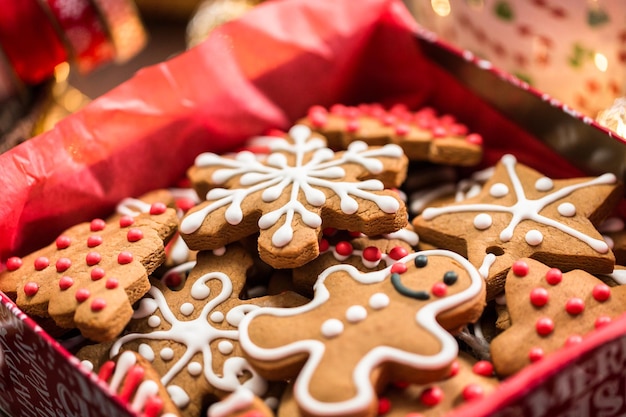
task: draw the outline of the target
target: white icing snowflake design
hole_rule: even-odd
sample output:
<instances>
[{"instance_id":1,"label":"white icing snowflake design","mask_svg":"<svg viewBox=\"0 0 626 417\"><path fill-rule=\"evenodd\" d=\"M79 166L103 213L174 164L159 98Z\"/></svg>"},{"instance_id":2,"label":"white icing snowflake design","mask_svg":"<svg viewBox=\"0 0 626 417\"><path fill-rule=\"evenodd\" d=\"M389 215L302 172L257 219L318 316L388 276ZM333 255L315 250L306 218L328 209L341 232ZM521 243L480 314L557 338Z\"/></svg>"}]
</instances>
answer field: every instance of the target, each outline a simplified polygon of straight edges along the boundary
<instances>
[{"instance_id":1,"label":"white icing snowflake design","mask_svg":"<svg viewBox=\"0 0 626 417\"><path fill-rule=\"evenodd\" d=\"M491 216L486 212L509 213L512 217L508 225L500 232L499 237L502 242L510 241L518 224L524 220L530 220L543 225L555 228L585 243L599 253L607 253L609 248L605 241L593 238L557 220L541 215L540 211L550 204L566 197L578 189L604 184L616 184L616 179L615 175L608 173L587 181L567 186L552 192L553 182L548 177L539 178L534 187L539 191L548 192L543 197L534 200L527 198L521 181L515 170L516 158L511 155L504 155L501 160L509 176L517 202L511 206L507 206L486 203L453 205L436 208L428 208L421 214L426 221L444 214L468 212L478 212L474 220L474 226L481 231L491 228ZM524 238L529 245L536 246L542 242L544 236L537 230L530 230ZM498 198L506 195L510 192L505 184L497 183L492 185L489 192L492 197ZM576 214L576 208L570 203L565 202L559 206L558 211L563 217L570 217Z\"/></svg>"},{"instance_id":2,"label":"white icing snowflake design","mask_svg":"<svg viewBox=\"0 0 626 417\"><path fill-rule=\"evenodd\" d=\"M279 198L290 185L290 199L285 205L263 215L257 223L261 230L271 228L284 216L286 221L272 236L273 246L280 247L287 245L293 238L295 215L299 213L304 224L312 228L320 227L323 221L318 214L308 209L300 200L301 192L308 204L314 207L321 207L326 201L325 193L318 188L330 190L340 198L341 211L349 215L359 210L356 198L372 201L385 213L396 213L401 205L395 198L370 192L384 190L382 181L374 179L353 182L345 181L346 173L342 165L346 163L358 163L372 174L381 173L385 166L377 157L403 158L403 151L399 146L391 144L371 149L363 142L353 142L345 152L337 154L327 147L324 141L311 135L311 130L305 125L296 125L288 132L294 143L281 139L271 140L268 145L273 153L264 161L260 161L250 152L240 152L232 159L209 153L201 154L196 160L197 167L220 165L226 167L213 172L212 181L217 184L222 184L236 176L240 176L240 184L246 188L227 189L217 188L208 191L206 198L211 203L184 218L179 229L184 233L190 234L198 230L208 215L220 207L229 206L224 216L229 224L237 225L243 220L242 201L252 194L262 190L262 203L271 203ZM295 163L291 167L284 153L295 155ZM304 156L312 152L312 156L306 163Z\"/></svg>"},{"instance_id":3,"label":"white icing snowflake design","mask_svg":"<svg viewBox=\"0 0 626 417\"><path fill-rule=\"evenodd\" d=\"M243 357L234 356L225 360L221 377L213 371L212 349L209 344L218 339L227 339L236 343L239 339L239 331L236 329L245 314L260 307L249 304L242 304L232 308L225 316L215 308L230 298L233 290L232 282L226 274L219 272L210 272L199 277L193 284L190 296L198 301L209 297L211 290L204 284L211 279L219 279L222 285L220 294L206 303L197 318L192 320L179 320L172 311L163 293L154 285L149 291L149 296L142 299L138 308L133 315L134 319L146 318L158 320L154 313L159 309L163 318L171 327L165 330L159 330L149 333L129 333L118 339L112 346L110 352L111 357L115 356L127 342L140 339L157 340L171 340L186 346L184 353L160 380L165 387L185 368L192 374L203 372L204 376L211 386L227 392L232 392L241 387L247 388L258 395L262 395L267 388L266 381L260 377ZM225 320L234 328L230 330L218 329L211 325L210 320L217 322ZM146 344L139 352L149 360L153 359L154 353ZM204 363L201 365L191 361L194 355L202 352ZM186 303L180 306L182 314L191 313L187 308L193 310L193 305ZM242 384L238 378L244 371L250 373L251 377ZM232 350L224 349L225 354L229 354ZM165 354L165 349L160 354L163 358ZM221 346L230 342L222 341Z\"/></svg>"}]
</instances>

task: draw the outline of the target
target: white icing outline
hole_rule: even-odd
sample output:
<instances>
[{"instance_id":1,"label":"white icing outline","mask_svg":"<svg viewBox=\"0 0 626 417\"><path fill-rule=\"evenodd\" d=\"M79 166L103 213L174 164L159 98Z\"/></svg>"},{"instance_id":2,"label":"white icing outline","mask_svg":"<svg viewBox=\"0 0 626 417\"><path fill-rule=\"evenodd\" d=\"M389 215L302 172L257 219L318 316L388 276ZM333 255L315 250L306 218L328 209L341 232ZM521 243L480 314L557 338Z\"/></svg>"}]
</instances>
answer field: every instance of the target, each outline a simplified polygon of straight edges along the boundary
<instances>
[{"instance_id":1,"label":"white icing outline","mask_svg":"<svg viewBox=\"0 0 626 417\"><path fill-rule=\"evenodd\" d=\"M243 319L240 325L240 343L245 352L257 360L273 361L303 353L308 354L308 358L297 378L294 387L294 397L302 408L308 412L318 415L334 415L351 414L366 408L377 398L369 379L373 370L383 362L393 362L420 369L439 369L448 365L458 356L458 345L454 337L438 323L436 317L441 313L470 300L480 294L483 286L483 280L476 269L468 260L457 254L446 250L428 250L412 253L397 261L403 263L413 261L418 255L435 256L446 256L456 261L468 272L471 282L467 289L455 294L441 298L427 304L418 310L414 320L421 326L429 330L442 345L441 351L434 355L421 355L407 352L387 346L379 346L371 350L361 359L355 368L352 377L357 393L350 399L333 403L324 402L313 398L309 391L309 385L312 377L325 352L325 345L321 341L312 339L299 340L277 348L261 348L251 341L248 334L248 328L252 320L261 315L272 315L282 317L291 317L310 311L327 302L330 298L330 294L324 283L327 277L336 272L341 271L347 272L353 279L365 285L382 282L390 276L392 265L379 271L363 273L351 265L336 265L330 267L320 274L314 287L315 291L314 298L308 303L302 306L291 308L262 307L252 312Z\"/></svg>"}]
</instances>

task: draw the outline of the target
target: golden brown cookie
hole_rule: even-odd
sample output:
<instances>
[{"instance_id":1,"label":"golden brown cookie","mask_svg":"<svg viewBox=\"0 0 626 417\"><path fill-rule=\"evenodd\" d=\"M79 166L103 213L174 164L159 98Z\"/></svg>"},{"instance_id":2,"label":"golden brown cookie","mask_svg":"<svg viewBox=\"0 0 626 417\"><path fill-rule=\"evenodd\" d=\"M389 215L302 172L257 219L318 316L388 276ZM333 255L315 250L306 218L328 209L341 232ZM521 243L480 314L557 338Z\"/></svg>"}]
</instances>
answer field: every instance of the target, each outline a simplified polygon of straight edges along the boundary
<instances>
[{"instance_id":1,"label":"golden brown cookie","mask_svg":"<svg viewBox=\"0 0 626 417\"><path fill-rule=\"evenodd\" d=\"M404 105L396 105L387 110L379 104L363 104L356 106L348 106L337 104L328 110L321 106L314 106L309 109L307 116L298 122L307 125L328 138L329 146L336 149L344 149L355 141L361 141L377 146L394 143L402 147L409 159L413 161L429 161L440 164L463 166L474 166L482 160L482 136L468 132L468 128L450 115L439 116L433 108L425 107L415 112L409 111Z\"/></svg>"},{"instance_id":2,"label":"golden brown cookie","mask_svg":"<svg viewBox=\"0 0 626 417\"><path fill-rule=\"evenodd\" d=\"M257 374L242 356L239 344L238 324L246 314L262 306L294 306L302 304L308 300L293 293L247 299L241 299L248 271L253 264L252 257L238 243L213 251L198 252L197 264L191 272L180 289L172 290L158 280L152 280L152 286L146 296L141 299L123 335L112 343L90 346L82 349L76 354L80 359L91 361L96 369L107 358L128 350L138 352L150 361L161 377L161 381L184 416L197 417L210 397L222 399L242 386L248 388L257 395L263 395L268 387L266 381Z\"/></svg>"},{"instance_id":3,"label":"golden brown cookie","mask_svg":"<svg viewBox=\"0 0 626 417\"><path fill-rule=\"evenodd\" d=\"M399 186L404 179L408 162L400 147L393 145L371 148L362 142L354 143L345 151L335 153L327 148L324 138L302 125L295 125L286 137L268 143L273 152L262 161L250 152L241 152L232 157L224 157L209 153L199 155L194 166L189 171L189 175L199 195L206 195L207 201L190 210L181 221L180 232L191 249L214 249L260 231L258 246L260 258L275 268L288 268L300 266L317 257L319 236L323 227L360 231L369 235L394 232L407 224L407 209L394 191L385 188Z\"/></svg>"},{"instance_id":4,"label":"golden brown cookie","mask_svg":"<svg viewBox=\"0 0 626 417\"><path fill-rule=\"evenodd\" d=\"M594 226L599 223L610 214L622 195L622 187L613 174L605 174L600 177L553 180L518 162L513 155L505 155L497 165L495 172L477 196L460 202L440 207L428 208L412 221L421 240L465 255L487 280L488 299L492 299L502 290L506 274L512 263L520 257L531 257L550 265L565 270L580 268L592 273L608 273L612 271L615 259L609 247Z\"/></svg>"},{"instance_id":5,"label":"golden brown cookie","mask_svg":"<svg viewBox=\"0 0 626 417\"><path fill-rule=\"evenodd\" d=\"M502 376L512 375L531 363L537 361L567 345L577 343L589 333L620 315L626 310L626 286L609 287L597 278L581 270L575 270L565 273L529 258L523 258L514 263L506 279L506 303L510 318L511 325L491 342L491 355L497 373Z\"/></svg>"},{"instance_id":6,"label":"golden brown cookie","mask_svg":"<svg viewBox=\"0 0 626 417\"><path fill-rule=\"evenodd\" d=\"M164 243L174 232L177 224L176 212L161 203L153 203L148 213L143 213L136 216L115 216L109 221L98 219L77 225L65 231L50 245L23 258L10 258L7 264L8 270L2 273L0 281L15 283L17 304L28 314L41 317L51 317L59 327L78 328L85 337L98 341L110 340L120 333L132 315L132 304L144 295L150 287L148 276L165 260Z\"/></svg>"},{"instance_id":7,"label":"golden brown cookie","mask_svg":"<svg viewBox=\"0 0 626 417\"><path fill-rule=\"evenodd\" d=\"M424 383L446 376L458 352L458 344L447 330L457 330L480 317L484 304L484 282L474 267L459 255L448 251L429 251L409 254L385 269L364 273L349 265L337 265L324 270L315 285L315 296L310 303L294 308L264 308L251 312L240 324L240 342L248 359L259 373L269 379L296 379L295 399L302 414L307 416L346 415L353 417L375 415L377 391L392 379Z\"/></svg>"}]
</instances>

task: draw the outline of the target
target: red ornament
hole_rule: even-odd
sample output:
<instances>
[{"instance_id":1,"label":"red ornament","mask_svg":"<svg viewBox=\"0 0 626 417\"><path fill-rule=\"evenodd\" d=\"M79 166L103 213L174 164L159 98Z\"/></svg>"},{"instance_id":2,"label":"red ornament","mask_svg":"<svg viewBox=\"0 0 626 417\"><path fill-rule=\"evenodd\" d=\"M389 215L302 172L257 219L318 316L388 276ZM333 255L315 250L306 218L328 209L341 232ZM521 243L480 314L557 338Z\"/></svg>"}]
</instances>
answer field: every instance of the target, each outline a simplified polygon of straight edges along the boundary
<instances>
[{"instance_id":1,"label":"red ornament","mask_svg":"<svg viewBox=\"0 0 626 417\"><path fill-rule=\"evenodd\" d=\"M9 257L6 262L6 266L8 271L14 271L18 269L22 266L23 262L21 258L19 257Z\"/></svg>"},{"instance_id":2,"label":"red ornament","mask_svg":"<svg viewBox=\"0 0 626 417\"><path fill-rule=\"evenodd\" d=\"M139 229L135 228L133 228L128 231L127 236L127 240L130 242L136 242L142 239L143 237L143 232Z\"/></svg>"},{"instance_id":3,"label":"red ornament","mask_svg":"<svg viewBox=\"0 0 626 417\"><path fill-rule=\"evenodd\" d=\"M103 239L101 236L97 235L90 235L87 241L87 246L90 248L96 247L102 244L103 240Z\"/></svg>"},{"instance_id":4,"label":"red ornament","mask_svg":"<svg viewBox=\"0 0 626 417\"><path fill-rule=\"evenodd\" d=\"M80 303L81 303L87 300L90 296L91 295L89 290L85 288L81 288L76 291L75 296L76 300Z\"/></svg>"},{"instance_id":5,"label":"red ornament","mask_svg":"<svg viewBox=\"0 0 626 417\"><path fill-rule=\"evenodd\" d=\"M439 404L443 400L444 396L444 392L440 387L436 386L432 386L424 390L420 396L420 401L426 406L433 407Z\"/></svg>"},{"instance_id":6,"label":"red ornament","mask_svg":"<svg viewBox=\"0 0 626 417\"><path fill-rule=\"evenodd\" d=\"M118 258L118 263L122 265L131 263L133 260L133 254L127 251L123 251L119 253Z\"/></svg>"},{"instance_id":7,"label":"red ornament","mask_svg":"<svg viewBox=\"0 0 626 417\"><path fill-rule=\"evenodd\" d=\"M400 246L396 246L390 250L389 253L389 257L394 260L398 260L403 258L408 255L408 251L404 248Z\"/></svg>"},{"instance_id":8,"label":"red ornament","mask_svg":"<svg viewBox=\"0 0 626 417\"><path fill-rule=\"evenodd\" d=\"M484 390L483 387L477 384L473 384L469 383L464 389L463 388L462 395L465 401L471 401L480 398L482 398L484 394Z\"/></svg>"},{"instance_id":9,"label":"red ornament","mask_svg":"<svg viewBox=\"0 0 626 417\"><path fill-rule=\"evenodd\" d=\"M134 219L133 217L128 215L125 215L121 217L119 221L119 224L121 228L125 228L128 227L134 223Z\"/></svg>"},{"instance_id":10,"label":"red ornament","mask_svg":"<svg viewBox=\"0 0 626 417\"><path fill-rule=\"evenodd\" d=\"M562 280L562 271L556 268L552 268L547 272L545 277L547 282L551 285L555 285L559 284Z\"/></svg>"},{"instance_id":11,"label":"red ornament","mask_svg":"<svg viewBox=\"0 0 626 417\"><path fill-rule=\"evenodd\" d=\"M542 336L546 336L550 334L554 329L554 324L553 320L548 317L541 317L543 318L539 318L536 322L536 330L538 334Z\"/></svg>"},{"instance_id":12,"label":"red ornament","mask_svg":"<svg viewBox=\"0 0 626 417\"><path fill-rule=\"evenodd\" d=\"M165 204L160 202L156 202L151 205L149 213L152 215L158 215L162 214L167 210L167 206Z\"/></svg>"},{"instance_id":13,"label":"red ornament","mask_svg":"<svg viewBox=\"0 0 626 417\"><path fill-rule=\"evenodd\" d=\"M607 301L610 298L611 290L609 286L603 283L599 284L598 284L593 288L592 293L593 296L596 301L601 302Z\"/></svg>"},{"instance_id":14,"label":"red ornament","mask_svg":"<svg viewBox=\"0 0 626 417\"><path fill-rule=\"evenodd\" d=\"M512 266L512 270L515 275L519 277L523 277L527 275L529 271L529 267L527 263L523 261L519 260L514 262Z\"/></svg>"},{"instance_id":15,"label":"red ornament","mask_svg":"<svg viewBox=\"0 0 626 417\"><path fill-rule=\"evenodd\" d=\"M56 262L55 266L57 271L58 272L62 272L66 271L70 267L72 263L70 259L68 258L59 258Z\"/></svg>"},{"instance_id":16,"label":"red ornament","mask_svg":"<svg viewBox=\"0 0 626 417\"><path fill-rule=\"evenodd\" d=\"M565 308L568 313L572 315L577 315L583 312L585 308L585 306L584 302L581 298L575 297L571 297L566 303L566 304Z\"/></svg>"},{"instance_id":17,"label":"red ornament","mask_svg":"<svg viewBox=\"0 0 626 417\"><path fill-rule=\"evenodd\" d=\"M91 221L90 225L90 229L92 232L101 231L105 228L106 224L106 222L104 220L100 219L95 219Z\"/></svg>"},{"instance_id":18,"label":"red ornament","mask_svg":"<svg viewBox=\"0 0 626 417\"><path fill-rule=\"evenodd\" d=\"M62 290L66 290L72 286L74 282L74 281L71 277L67 276L62 276L64 277L61 277L58 284L60 289Z\"/></svg>"},{"instance_id":19,"label":"red ornament","mask_svg":"<svg viewBox=\"0 0 626 417\"><path fill-rule=\"evenodd\" d=\"M99 263L102 259L101 255L97 252L89 252L86 256L86 261L87 265L92 266L93 266Z\"/></svg>"},{"instance_id":20,"label":"red ornament","mask_svg":"<svg viewBox=\"0 0 626 417\"><path fill-rule=\"evenodd\" d=\"M55 242L57 249L62 250L60 249L65 249L70 246L71 242L71 238L69 236L61 235L55 240Z\"/></svg>"},{"instance_id":21,"label":"red ornament","mask_svg":"<svg viewBox=\"0 0 626 417\"><path fill-rule=\"evenodd\" d=\"M442 297L446 296L447 292L447 285L442 282L438 282L433 285L431 289L431 293L437 297Z\"/></svg>"},{"instance_id":22,"label":"red ornament","mask_svg":"<svg viewBox=\"0 0 626 417\"><path fill-rule=\"evenodd\" d=\"M90 307L93 312L98 312L102 310L106 307L106 302L104 299L100 298L95 298L91 303Z\"/></svg>"},{"instance_id":23,"label":"red ornament","mask_svg":"<svg viewBox=\"0 0 626 417\"><path fill-rule=\"evenodd\" d=\"M548 303L549 298L549 294L546 289L541 287L537 287L532 290L530 294L530 301L534 306L539 307L543 306Z\"/></svg>"},{"instance_id":24,"label":"red ornament","mask_svg":"<svg viewBox=\"0 0 626 417\"><path fill-rule=\"evenodd\" d=\"M25 295L31 297L35 295L38 291L39 289L39 285L35 282L27 282L24 286L23 288Z\"/></svg>"},{"instance_id":25,"label":"red ornament","mask_svg":"<svg viewBox=\"0 0 626 417\"><path fill-rule=\"evenodd\" d=\"M534 363L540 360L544 357L544 352L542 348L538 347L535 347L530 349L528 356L529 360Z\"/></svg>"}]
</instances>

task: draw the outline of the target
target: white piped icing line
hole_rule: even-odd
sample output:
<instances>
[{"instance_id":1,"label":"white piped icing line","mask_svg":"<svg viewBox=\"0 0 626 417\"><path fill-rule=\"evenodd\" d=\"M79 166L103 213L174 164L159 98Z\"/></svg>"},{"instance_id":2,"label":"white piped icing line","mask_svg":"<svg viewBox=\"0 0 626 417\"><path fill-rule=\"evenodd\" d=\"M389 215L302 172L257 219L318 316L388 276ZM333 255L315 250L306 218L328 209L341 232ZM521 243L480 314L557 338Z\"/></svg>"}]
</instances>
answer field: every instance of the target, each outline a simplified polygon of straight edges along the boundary
<instances>
[{"instance_id":1,"label":"white piped icing line","mask_svg":"<svg viewBox=\"0 0 626 417\"><path fill-rule=\"evenodd\" d=\"M296 125L288 132L294 143L281 138L268 144L272 152L279 151L295 155L295 163L291 167L283 153L273 153L263 162L258 161L251 152L244 151L239 153L232 159L209 153L200 154L196 159L196 167L220 165L225 167L214 172L212 180L219 184L240 175L240 184L246 188L227 189L216 188L209 191L205 199L212 202L199 210L186 216L181 222L180 229L185 235L195 232L212 212L228 205L225 215L227 223L237 225L244 219L241 204L251 194L262 191L262 202L271 203L279 198L290 185L290 200L281 207L262 215L258 222L260 230L271 228L284 216L286 222L272 235L272 244L282 248L292 240L295 215L299 214L303 223L312 228L320 228L322 220L318 214L306 208L300 200L302 193L310 206L321 207L326 201L326 195L320 188L328 190L339 197L341 210L348 215L358 210L358 203L355 197L372 201L385 213L396 213L401 204L395 198L370 192L384 190L383 182L374 179L354 182L344 181L347 172L340 166L346 163L359 164L375 175L385 168L379 157L403 158L403 151L399 146L391 144L378 148L370 149L364 142L353 142L343 153L335 154L325 146L325 141L312 137L310 128L303 125ZM312 153L311 159L305 163L304 157L308 153Z\"/></svg>"},{"instance_id":2,"label":"white piped icing line","mask_svg":"<svg viewBox=\"0 0 626 417\"><path fill-rule=\"evenodd\" d=\"M587 187L604 184L615 184L617 178L612 174L604 174L590 180L564 187L535 200L527 198L521 182L515 170L516 158L511 155L504 155L501 160L505 167L510 178L517 201L513 206L506 206L485 203L471 204L461 204L436 208L428 208L421 214L425 220L431 220L440 215L453 213L472 212L483 212L508 213L512 215L511 221L499 234L500 241L507 242L512 239L516 226L524 220L530 220L543 225L555 228L585 243L599 253L607 253L609 248L605 241L596 239L554 219L541 215L540 211L548 205L557 201L569 195L575 191ZM553 188L552 181L545 177L538 180L534 187L540 190L549 190Z\"/></svg>"},{"instance_id":3,"label":"white piped icing line","mask_svg":"<svg viewBox=\"0 0 626 417\"><path fill-rule=\"evenodd\" d=\"M210 406L207 412L207 417L226 417L238 411L241 411L249 407L253 404L254 397L254 393L248 389L241 387L243 388L239 388L224 399Z\"/></svg>"},{"instance_id":4,"label":"white piped icing line","mask_svg":"<svg viewBox=\"0 0 626 417\"><path fill-rule=\"evenodd\" d=\"M185 350L182 356L175 361L161 379L162 384L167 387L177 374L186 368L191 375L203 374L210 385L229 393L244 385L258 395L262 395L267 387L266 381L260 377L243 357L233 356L225 360L221 377L214 372L212 358L215 353L211 351L210 342L219 339L226 339L234 342L238 341L239 333L236 326L244 314L259 307L252 305L240 305L231 309L235 311L231 320L226 320L236 328L230 329L217 329L210 324L209 316L213 322L222 322L225 317L223 313L212 310L231 297L233 289L231 280L226 274L219 272L211 272L198 277L191 287L191 297L197 300L206 299L210 295L209 287L204 283L215 278L221 282L221 292L208 301L195 319L179 320L170 308L164 295L157 287L152 286L148 293L149 297L143 298L133 316L134 319L149 317L148 321L160 321L154 327L159 326L161 321L154 313L159 310L163 318L171 327L163 330L156 330L150 333L128 333L117 340L110 349L110 357L116 355L126 343L137 339L156 340L172 340L185 346ZM253 375L242 384L238 377L245 371ZM190 361L196 353L202 353L203 364Z\"/></svg>"},{"instance_id":5,"label":"white piped icing line","mask_svg":"<svg viewBox=\"0 0 626 417\"><path fill-rule=\"evenodd\" d=\"M351 399L331 403L320 401L312 396L309 389L311 379L325 352L325 345L318 340L310 339L297 341L274 348L262 348L252 342L248 334L249 323L259 315L272 315L280 317L291 317L310 311L327 302L332 297L325 285L325 280L333 273L344 271L354 280L364 285L379 283L390 278L392 265L379 271L363 273L352 266L344 264L331 266L321 273L315 285L315 296L307 305L291 308L281 308L265 307L257 309L246 316L240 324L240 341L242 348L255 359L271 361L301 353L308 353L308 358L297 378L294 388L294 398L303 409L311 413L334 416L355 413L371 404L376 395L371 386L370 377L373 369L385 362L393 362L420 369L439 369L451 363L458 356L458 345L454 337L438 323L437 316L441 313L473 299L480 294L484 282L475 268L468 260L457 254L446 250L428 250L412 253L397 261L401 263L412 262L418 256L446 256L457 262L468 272L471 282L468 288L455 294L438 299L425 305L416 312L415 320L418 325L426 329L440 342L441 350L434 355L421 355L382 345L370 350L356 365L352 378L356 388L356 393ZM391 301L383 293L377 293L369 298L369 304L374 308L383 308Z\"/></svg>"}]
</instances>

